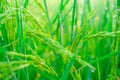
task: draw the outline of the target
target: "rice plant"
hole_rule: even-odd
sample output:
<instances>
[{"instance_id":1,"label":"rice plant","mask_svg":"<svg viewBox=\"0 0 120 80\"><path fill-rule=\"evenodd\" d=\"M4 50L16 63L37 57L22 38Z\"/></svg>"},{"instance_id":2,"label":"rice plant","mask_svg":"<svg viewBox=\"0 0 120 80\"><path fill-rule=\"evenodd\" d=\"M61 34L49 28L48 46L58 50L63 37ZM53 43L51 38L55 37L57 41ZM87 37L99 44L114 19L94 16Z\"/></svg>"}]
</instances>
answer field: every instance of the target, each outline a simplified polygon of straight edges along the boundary
<instances>
[{"instance_id":1,"label":"rice plant","mask_svg":"<svg viewBox=\"0 0 120 80\"><path fill-rule=\"evenodd\" d=\"M120 80L120 0L0 0L0 80Z\"/></svg>"}]
</instances>

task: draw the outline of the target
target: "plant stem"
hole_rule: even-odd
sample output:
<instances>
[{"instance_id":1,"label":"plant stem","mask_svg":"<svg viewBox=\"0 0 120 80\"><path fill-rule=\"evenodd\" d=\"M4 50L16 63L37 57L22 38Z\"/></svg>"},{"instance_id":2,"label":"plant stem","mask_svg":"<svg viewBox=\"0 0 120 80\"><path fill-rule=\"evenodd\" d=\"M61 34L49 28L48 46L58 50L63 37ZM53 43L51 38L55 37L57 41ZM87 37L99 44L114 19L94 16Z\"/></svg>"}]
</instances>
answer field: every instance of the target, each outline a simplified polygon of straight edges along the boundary
<instances>
[{"instance_id":1,"label":"plant stem","mask_svg":"<svg viewBox=\"0 0 120 80\"><path fill-rule=\"evenodd\" d=\"M75 15L76 9L76 4L77 0L74 0L73 8L72 17L71 30L71 45L72 43L73 34L74 32L73 33L74 29Z\"/></svg>"},{"instance_id":2,"label":"plant stem","mask_svg":"<svg viewBox=\"0 0 120 80\"><path fill-rule=\"evenodd\" d=\"M49 15L48 9L47 5L46 0L44 0L44 5L46 10L46 14L47 16L49 28L50 30L51 38L53 38L53 31L52 26Z\"/></svg>"}]
</instances>

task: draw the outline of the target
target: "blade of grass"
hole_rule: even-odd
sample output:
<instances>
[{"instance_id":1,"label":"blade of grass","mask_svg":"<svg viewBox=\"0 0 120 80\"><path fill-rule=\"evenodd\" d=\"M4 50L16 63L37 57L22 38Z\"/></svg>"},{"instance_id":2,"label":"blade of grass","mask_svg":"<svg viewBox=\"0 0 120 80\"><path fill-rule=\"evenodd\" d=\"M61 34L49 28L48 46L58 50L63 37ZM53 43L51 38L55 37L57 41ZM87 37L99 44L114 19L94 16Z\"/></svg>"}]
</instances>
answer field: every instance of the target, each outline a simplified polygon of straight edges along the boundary
<instances>
[{"instance_id":1,"label":"blade of grass","mask_svg":"<svg viewBox=\"0 0 120 80\"><path fill-rule=\"evenodd\" d=\"M57 11L51 22L52 24L55 23L56 19L57 20L59 14L59 10L58 13ZM65 0L67 1L62 5L62 9L63 11L69 2L69 0ZM68 9L68 11L69 11L69 10ZM63 14L63 16L64 16L64 15Z\"/></svg>"},{"instance_id":2,"label":"blade of grass","mask_svg":"<svg viewBox=\"0 0 120 80\"><path fill-rule=\"evenodd\" d=\"M51 75L49 71L45 70L44 71L39 68L41 66L33 65L33 69L45 76L47 79L52 80L58 80L58 76L54 75Z\"/></svg>"},{"instance_id":3,"label":"blade of grass","mask_svg":"<svg viewBox=\"0 0 120 80\"><path fill-rule=\"evenodd\" d=\"M24 1L20 0L20 21L19 19L20 25L20 34L19 32L20 36L20 52L23 53L24 53L24 45L23 41L24 31L24 25L23 21L24 23L23 16L24 16L23 13L23 2Z\"/></svg>"},{"instance_id":4,"label":"blade of grass","mask_svg":"<svg viewBox=\"0 0 120 80\"><path fill-rule=\"evenodd\" d=\"M44 13L45 13L45 9L43 7L40 2L37 1L39 0L34 0L35 2L39 7L42 11Z\"/></svg>"},{"instance_id":5,"label":"blade of grass","mask_svg":"<svg viewBox=\"0 0 120 80\"><path fill-rule=\"evenodd\" d=\"M63 38L63 31L62 18L62 14L63 4L63 0L61 0L60 7L59 18L58 16L59 21L58 19L59 23L58 21L59 25L57 26L60 26L60 43L63 44L63 40L62 42Z\"/></svg>"},{"instance_id":6,"label":"blade of grass","mask_svg":"<svg viewBox=\"0 0 120 80\"><path fill-rule=\"evenodd\" d=\"M11 66L10 61L7 55L7 60L9 64L12 75L13 77L14 75L14 79L17 80L17 76L16 78L15 74L12 69L12 64Z\"/></svg>"},{"instance_id":7,"label":"blade of grass","mask_svg":"<svg viewBox=\"0 0 120 80\"><path fill-rule=\"evenodd\" d=\"M49 13L47 5L46 0L44 0L44 5L46 10L46 14L48 21L48 25L50 30L51 38L53 38L53 32L52 25L50 20Z\"/></svg>"},{"instance_id":8,"label":"blade of grass","mask_svg":"<svg viewBox=\"0 0 120 80\"><path fill-rule=\"evenodd\" d=\"M117 69L119 56L118 58L119 55L115 55L117 56L113 56L111 60L111 65L112 63L111 69L111 73L110 74L112 79L117 79L117 75L118 77L117 73L118 69ZM117 17L116 23L114 23L114 32L120 30L120 23L119 25L120 17L120 10L119 12L120 8L120 3L119 5L120 1L118 0L117 1L116 9L117 13L118 14L115 14ZM112 52L114 52L120 54L119 51L119 44L120 44L119 40L120 42L119 38L114 38L113 41L112 48L111 46L112 50L111 48Z\"/></svg>"},{"instance_id":9,"label":"blade of grass","mask_svg":"<svg viewBox=\"0 0 120 80\"><path fill-rule=\"evenodd\" d=\"M82 27L85 21L86 14L86 10L87 0L84 0L84 4L83 11L81 19L81 25Z\"/></svg>"},{"instance_id":10,"label":"blade of grass","mask_svg":"<svg viewBox=\"0 0 120 80\"><path fill-rule=\"evenodd\" d=\"M74 54L70 61L67 65L64 72L63 73L60 80L66 80L72 67L74 64L75 59L76 55Z\"/></svg>"},{"instance_id":11,"label":"blade of grass","mask_svg":"<svg viewBox=\"0 0 120 80\"><path fill-rule=\"evenodd\" d=\"M30 0L25 0L24 3L24 8L27 8L29 1Z\"/></svg>"},{"instance_id":12,"label":"blade of grass","mask_svg":"<svg viewBox=\"0 0 120 80\"><path fill-rule=\"evenodd\" d=\"M2 23L0 26L2 27L0 28L1 30L3 41L4 39L4 44L7 45L8 43L8 33L6 28L5 23ZM3 5L2 7L2 3L1 1L0 10L1 15L3 13L4 15L5 10Z\"/></svg>"},{"instance_id":13,"label":"blade of grass","mask_svg":"<svg viewBox=\"0 0 120 80\"><path fill-rule=\"evenodd\" d=\"M82 34L85 30L89 21L94 15L95 14L91 12L91 14L86 20L84 24L81 28L74 40L71 46L71 51L74 52L75 52L79 43L79 41L80 41L83 34Z\"/></svg>"},{"instance_id":14,"label":"blade of grass","mask_svg":"<svg viewBox=\"0 0 120 80\"><path fill-rule=\"evenodd\" d=\"M72 17L71 30L71 46L72 44L73 38L72 40L73 36L74 31L73 33L74 29L75 17L76 10L76 6L77 0L74 0L73 8Z\"/></svg>"},{"instance_id":15,"label":"blade of grass","mask_svg":"<svg viewBox=\"0 0 120 80\"><path fill-rule=\"evenodd\" d=\"M117 53L110 53L106 55L98 58L89 62L92 64L93 64L100 61L110 58L113 58L111 57L117 55Z\"/></svg>"}]
</instances>

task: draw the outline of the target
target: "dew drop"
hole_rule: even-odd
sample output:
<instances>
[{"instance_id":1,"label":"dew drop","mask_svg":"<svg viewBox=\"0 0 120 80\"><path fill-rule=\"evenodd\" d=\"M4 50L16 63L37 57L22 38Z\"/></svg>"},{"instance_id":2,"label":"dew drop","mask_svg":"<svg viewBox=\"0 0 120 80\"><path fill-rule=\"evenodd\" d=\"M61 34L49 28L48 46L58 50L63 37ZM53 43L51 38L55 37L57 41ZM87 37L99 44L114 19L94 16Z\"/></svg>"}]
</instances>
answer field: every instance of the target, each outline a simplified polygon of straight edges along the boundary
<instances>
[{"instance_id":1,"label":"dew drop","mask_svg":"<svg viewBox=\"0 0 120 80\"><path fill-rule=\"evenodd\" d=\"M45 16L45 13L42 13L42 16Z\"/></svg>"},{"instance_id":2,"label":"dew drop","mask_svg":"<svg viewBox=\"0 0 120 80\"><path fill-rule=\"evenodd\" d=\"M91 69L91 72L94 73L95 71L95 69Z\"/></svg>"},{"instance_id":3,"label":"dew drop","mask_svg":"<svg viewBox=\"0 0 120 80\"><path fill-rule=\"evenodd\" d=\"M106 10L108 10L107 6L105 9Z\"/></svg>"},{"instance_id":4,"label":"dew drop","mask_svg":"<svg viewBox=\"0 0 120 80\"><path fill-rule=\"evenodd\" d=\"M114 15L113 14L113 18L116 18L118 16Z\"/></svg>"}]
</instances>

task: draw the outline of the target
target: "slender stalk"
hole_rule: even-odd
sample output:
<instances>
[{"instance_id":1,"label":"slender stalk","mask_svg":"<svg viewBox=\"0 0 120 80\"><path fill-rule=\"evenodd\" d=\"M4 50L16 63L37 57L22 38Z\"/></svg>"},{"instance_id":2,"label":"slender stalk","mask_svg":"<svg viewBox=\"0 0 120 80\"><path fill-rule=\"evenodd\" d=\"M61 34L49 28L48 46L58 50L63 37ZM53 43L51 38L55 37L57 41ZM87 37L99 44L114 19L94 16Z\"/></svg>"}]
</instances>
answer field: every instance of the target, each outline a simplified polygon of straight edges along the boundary
<instances>
[{"instance_id":1,"label":"slender stalk","mask_svg":"<svg viewBox=\"0 0 120 80\"><path fill-rule=\"evenodd\" d=\"M29 2L29 0L25 0L24 4L24 8L26 8Z\"/></svg>"},{"instance_id":2,"label":"slender stalk","mask_svg":"<svg viewBox=\"0 0 120 80\"><path fill-rule=\"evenodd\" d=\"M120 0L117 0L117 4L119 12L118 13L118 22L117 26L120 26ZM118 68L120 66L120 51L118 51ZM117 69L117 71L120 71L120 68ZM120 47L120 41L119 43L119 49ZM119 72L117 73L119 74ZM120 75L119 75L119 76L120 76Z\"/></svg>"},{"instance_id":3,"label":"slender stalk","mask_svg":"<svg viewBox=\"0 0 120 80\"><path fill-rule=\"evenodd\" d=\"M91 10L90 0L87 0L88 11L90 12Z\"/></svg>"},{"instance_id":4,"label":"slender stalk","mask_svg":"<svg viewBox=\"0 0 120 80\"><path fill-rule=\"evenodd\" d=\"M24 40L23 42L24 34L24 17L23 6L24 8L23 4L23 0L20 0L19 4L20 2L20 35L21 33L20 40L20 51L22 54L23 52L25 56L26 54L26 53L24 49ZM28 68L26 66L26 79L29 80ZM27 5L29 0L26 0L26 5L25 8ZM27 58L24 59L27 60Z\"/></svg>"},{"instance_id":5,"label":"slender stalk","mask_svg":"<svg viewBox=\"0 0 120 80\"><path fill-rule=\"evenodd\" d=\"M16 38L19 39L20 39L20 33L21 35L20 30L20 22L18 21L20 21L18 9L18 4L17 0L15 0L16 12L16 16L17 28L17 33ZM18 51L20 51L19 48Z\"/></svg>"},{"instance_id":6,"label":"slender stalk","mask_svg":"<svg viewBox=\"0 0 120 80\"><path fill-rule=\"evenodd\" d=\"M24 42L23 43L24 29L23 28L24 28L24 23L23 22L25 21L23 20L23 14L25 14L23 13L23 0L21 0L19 1L20 7L18 6L18 3L17 0L15 0L15 4L17 9L16 9L16 20L17 20L17 26L19 27L17 28L17 36L16 37L17 37L17 39L19 39L19 44L18 45L19 45L18 50L20 53L24 53L26 55L24 51ZM20 77L21 76L20 73L22 72L18 71L18 79L20 79ZM25 71L27 72L27 76L28 76L28 70ZM18 8L20 8L18 9ZM25 59L25 60L27 60Z\"/></svg>"},{"instance_id":7,"label":"slender stalk","mask_svg":"<svg viewBox=\"0 0 120 80\"><path fill-rule=\"evenodd\" d=\"M5 23L1 23L3 24L0 24L0 26L2 37L4 41L4 44L7 45L8 43L8 34ZM5 11L3 4L2 6L3 1L1 1L0 6L0 14L4 14L4 10ZM5 2L6 4L6 1Z\"/></svg>"},{"instance_id":8,"label":"slender stalk","mask_svg":"<svg viewBox=\"0 0 120 80\"><path fill-rule=\"evenodd\" d=\"M85 20L86 14L86 10L87 0L84 0L84 4L83 11L81 19L81 26L83 26Z\"/></svg>"},{"instance_id":9,"label":"slender stalk","mask_svg":"<svg viewBox=\"0 0 120 80\"><path fill-rule=\"evenodd\" d=\"M62 41L63 43L62 39L63 41L62 37L63 38L62 34L63 36L63 32L62 19L62 14L63 4L63 0L61 0L60 7L59 15L57 16L59 16L58 19L59 19L58 22L58 27L60 27L60 43L63 44Z\"/></svg>"},{"instance_id":10,"label":"slender stalk","mask_svg":"<svg viewBox=\"0 0 120 80\"><path fill-rule=\"evenodd\" d=\"M111 50L112 50L112 52L116 53L117 55L112 57L111 62L112 65L111 65L111 72L110 71L111 79L114 79L114 80L117 79L117 71L118 71L118 54L119 54L119 45L120 45L120 42L119 42L120 41L119 38L113 38L113 43L112 43L112 47L111 47L112 49ZM114 15L117 15L116 23L114 23L114 25L113 25L115 28L114 28L114 33L115 31L120 30L120 24L119 23L120 16L119 16L120 12L118 10L120 9L119 7L120 7L120 4L119 4L120 3L119 0L117 0L117 6L115 8L116 8L116 12L118 13ZM118 12L117 11L118 11Z\"/></svg>"},{"instance_id":11,"label":"slender stalk","mask_svg":"<svg viewBox=\"0 0 120 80\"><path fill-rule=\"evenodd\" d=\"M12 75L14 76L14 80L17 80L17 76L16 78L14 71L12 69L12 65L10 63L9 57L7 55L7 60L9 64L11 71Z\"/></svg>"},{"instance_id":12,"label":"slender stalk","mask_svg":"<svg viewBox=\"0 0 120 80\"><path fill-rule=\"evenodd\" d=\"M75 17L76 8L76 4L77 0L74 0L73 8L72 17L71 30L71 45L72 43L73 33L74 29Z\"/></svg>"},{"instance_id":13,"label":"slender stalk","mask_svg":"<svg viewBox=\"0 0 120 80\"><path fill-rule=\"evenodd\" d=\"M23 21L24 23L23 18L23 0L20 0L20 52L23 53L24 53L23 38L24 28L23 30L24 26Z\"/></svg>"},{"instance_id":14,"label":"slender stalk","mask_svg":"<svg viewBox=\"0 0 120 80\"><path fill-rule=\"evenodd\" d=\"M44 0L44 4L46 11L46 13L48 21L48 25L50 30L51 38L53 38L53 31L52 26L49 15L48 9L47 5L46 0Z\"/></svg>"}]
</instances>

